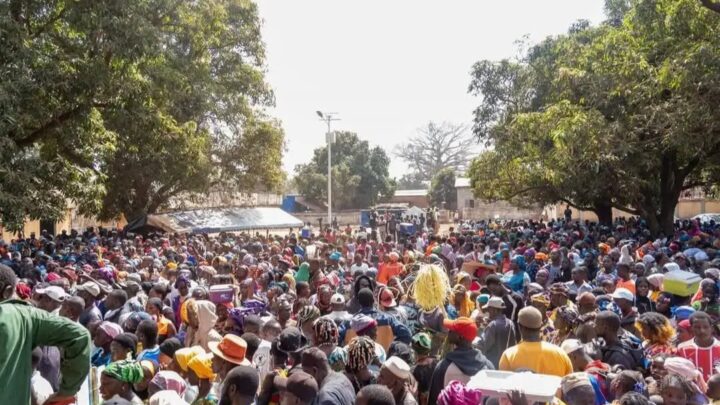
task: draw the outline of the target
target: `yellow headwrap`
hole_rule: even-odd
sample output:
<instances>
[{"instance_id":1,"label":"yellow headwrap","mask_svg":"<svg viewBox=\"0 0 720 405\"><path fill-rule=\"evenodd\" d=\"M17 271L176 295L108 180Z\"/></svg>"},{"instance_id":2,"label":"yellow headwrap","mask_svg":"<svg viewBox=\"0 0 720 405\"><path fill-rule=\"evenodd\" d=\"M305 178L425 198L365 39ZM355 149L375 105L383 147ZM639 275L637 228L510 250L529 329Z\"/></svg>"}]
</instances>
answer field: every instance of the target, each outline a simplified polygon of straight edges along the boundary
<instances>
[{"instance_id":1,"label":"yellow headwrap","mask_svg":"<svg viewBox=\"0 0 720 405\"><path fill-rule=\"evenodd\" d=\"M205 353L201 346L194 346L189 348L182 348L177 350L174 355L175 360L182 370L186 372L188 371L188 365L191 360L198 355Z\"/></svg>"},{"instance_id":2,"label":"yellow headwrap","mask_svg":"<svg viewBox=\"0 0 720 405\"><path fill-rule=\"evenodd\" d=\"M139 362L141 363L140 364L143 368L144 369L150 371L150 373L153 377L155 374L155 366L153 362L148 360L143 360Z\"/></svg>"},{"instance_id":3,"label":"yellow headwrap","mask_svg":"<svg viewBox=\"0 0 720 405\"><path fill-rule=\"evenodd\" d=\"M296 282L292 274L290 273L285 273L282 278L283 281L287 283L290 290L294 291L296 288Z\"/></svg>"},{"instance_id":4,"label":"yellow headwrap","mask_svg":"<svg viewBox=\"0 0 720 405\"><path fill-rule=\"evenodd\" d=\"M188 364L188 368L192 370L198 377L200 379L211 380L215 380L215 375L212 370L212 360L213 356L212 353L204 353L196 356L191 359Z\"/></svg>"},{"instance_id":5,"label":"yellow headwrap","mask_svg":"<svg viewBox=\"0 0 720 405\"><path fill-rule=\"evenodd\" d=\"M197 304L195 300L195 299L190 298L190 299L185 300L181 306L180 312L182 321L187 324L189 323L188 311L192 311L197 314Z\"/></svg>"}]
</instances>

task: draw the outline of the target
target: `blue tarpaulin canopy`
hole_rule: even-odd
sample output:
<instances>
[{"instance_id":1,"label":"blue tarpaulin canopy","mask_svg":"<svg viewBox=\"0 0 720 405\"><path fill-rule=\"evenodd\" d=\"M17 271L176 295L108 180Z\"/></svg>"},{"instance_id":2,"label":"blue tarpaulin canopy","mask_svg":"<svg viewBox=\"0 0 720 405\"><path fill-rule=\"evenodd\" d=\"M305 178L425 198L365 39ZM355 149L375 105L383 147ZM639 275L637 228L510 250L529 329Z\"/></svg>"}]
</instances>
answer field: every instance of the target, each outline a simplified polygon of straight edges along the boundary
<instances>
[{"instance_id":1,"label":"blue tarpaulin canopy","mask_svg":"<svg viewBox=\"0 0 720 405\"><path fill-rule=\"evenodd\" d=\"M173 212L157 215L171 225L176 232L199 233L212 233L285 228L298 228L303 226L303 222L279 208L273 207L260 207L248 208L231 207L227 208L197 209L193 210Z\"/></svg>"}]
</instances>

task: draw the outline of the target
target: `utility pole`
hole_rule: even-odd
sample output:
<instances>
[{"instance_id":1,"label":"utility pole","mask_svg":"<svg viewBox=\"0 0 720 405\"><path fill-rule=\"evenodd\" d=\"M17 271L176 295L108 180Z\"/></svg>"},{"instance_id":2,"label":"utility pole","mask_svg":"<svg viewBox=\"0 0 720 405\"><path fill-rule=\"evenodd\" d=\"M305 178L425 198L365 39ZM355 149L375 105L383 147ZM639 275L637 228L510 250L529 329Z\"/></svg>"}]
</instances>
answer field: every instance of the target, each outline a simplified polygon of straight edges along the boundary
<instances>
[{"instance_id":1,"label":"utility pole","mask_svg":"<svg viewBox=\"0 0 720 405\"><path fill-rule=\"evenodd\" d=\"M328 165L327 169L328 171L327 175L328 181L327 188L328 186L328 198L327 203L328 215L327 222L328 226L332 226L332 186L331 163L331 156L332 144L335 139L334 135L331 130L331 125L332 121L338 121L341 119L334 117L338 113L330 112L326 112L324 113L318 110L316 113L320 118L320 119L326 123L327 127L326 137L327 149L327 161Z\"/></svg>"}]
</instances>

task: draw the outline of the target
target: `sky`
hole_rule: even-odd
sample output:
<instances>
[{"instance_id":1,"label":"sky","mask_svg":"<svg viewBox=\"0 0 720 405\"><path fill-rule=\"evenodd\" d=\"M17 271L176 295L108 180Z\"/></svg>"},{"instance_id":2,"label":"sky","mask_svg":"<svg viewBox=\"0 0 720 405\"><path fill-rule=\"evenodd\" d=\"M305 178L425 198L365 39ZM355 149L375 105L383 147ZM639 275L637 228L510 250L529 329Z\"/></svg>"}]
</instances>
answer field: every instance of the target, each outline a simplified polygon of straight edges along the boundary
<instances>
[{"instance_id":1,"label":"sky","mask_svg":"<svg viewBox=\"0 0 720 405\"><path fill-rule=\"evenodd\" d=\"M356 132L360 138L383 147L391 157L390 175L398 178L407 172L407 165L392 155L393 148L413 136L430 121L472 125L472 110L478 105L479 99L467 93L472 65L479 60L497 60L518 56L518 41L526 35L531 45L550 35L564 34L573 22L585 18L595 25L603 20L603 0L453 0L437 1L415 0L373 0L357 1L335 0L258 0L259 13L263 21L262 34L266 47L267 79L275 93L276 105L267 112L281 121L286 135L286 149L283 161L285 170L292 175L295 166L310 161L314 149L324 145L326 127L314 111L336 112L340 120L332 124L332 130Z\"/></svg>"}]
</instances>

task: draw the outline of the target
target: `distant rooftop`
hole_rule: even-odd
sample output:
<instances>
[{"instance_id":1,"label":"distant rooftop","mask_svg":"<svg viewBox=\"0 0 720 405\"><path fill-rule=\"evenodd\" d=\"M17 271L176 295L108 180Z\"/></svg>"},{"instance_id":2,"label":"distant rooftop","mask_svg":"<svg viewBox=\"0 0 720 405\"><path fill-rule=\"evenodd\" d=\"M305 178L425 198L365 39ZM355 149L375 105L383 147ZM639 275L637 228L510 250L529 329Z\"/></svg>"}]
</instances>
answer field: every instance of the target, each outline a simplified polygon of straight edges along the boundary
<instances>
[{"instance_id":1,"label":"distant rooftop","mask_svg":"<svg viewBox=\"0 0 720 405\"><path fill-rule=\"evenodd\" d=\"M428 191L424 189L413 189L411 190L396 190L394 194L395 197L405 197L426 196L428 192Z\"/></svg>"},{"instance_id":2,"label":"distant rooftop","mask_svg":"<svg viewBox=\"0 0 720 405\"><path fill-rule=\"evenodd\" d=\"M472 185L470 185L470 180L469 178L457 177L455 181L455 188L468 188Z\"/></svg>"}]
</instances>

